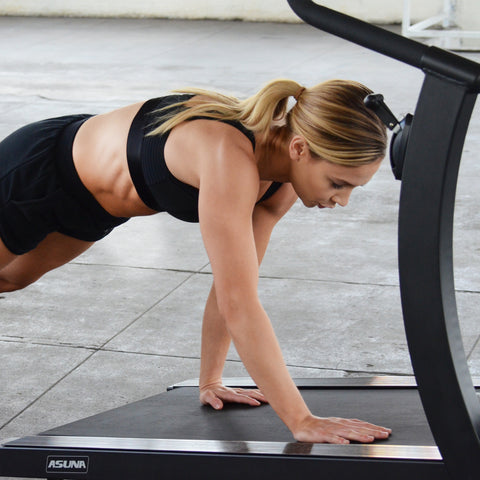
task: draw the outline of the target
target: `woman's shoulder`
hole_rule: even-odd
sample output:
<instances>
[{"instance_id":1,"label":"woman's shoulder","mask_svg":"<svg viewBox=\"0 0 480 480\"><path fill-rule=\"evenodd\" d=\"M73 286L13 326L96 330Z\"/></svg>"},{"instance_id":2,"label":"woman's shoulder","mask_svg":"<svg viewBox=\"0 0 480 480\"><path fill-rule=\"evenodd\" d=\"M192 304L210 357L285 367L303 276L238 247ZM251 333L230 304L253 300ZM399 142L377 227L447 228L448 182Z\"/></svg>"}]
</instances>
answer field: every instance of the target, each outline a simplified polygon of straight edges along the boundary
<instances>
[{"instance_id":1,"label":"woman's shoulder","mask_svg":"<svg viewBox=\"0 0 480 480\"><path fill-rule=\"evenodd\" d=\"M177 178L198 188L202 183L211 187L218 181L218 185L228 185L233 178L240 184L256 184L258 189L259 174L252 145L249 139L240 131L231 125L221 122L204 119L198 119L181 123L171 131L165 146L164 152L167 165L170 170Z\"/></svg>"},{"instance_id":2,"label":"woman's shoulder","mask_svg":"<svg viewBox=\"0 0 480 480\"><path fill-rule=\"evenodd\" d=\"M182 145L198 152L205 152L211 155L213 154L228 157L238 154L242 152L252 159L254 156L254 134L250 132L253 138L250 138L239 126L232 124L233 122L220 121L207 118L196 118L183 123L175 127L170 134L169 140Z\"/></svg>"}]
</instances>

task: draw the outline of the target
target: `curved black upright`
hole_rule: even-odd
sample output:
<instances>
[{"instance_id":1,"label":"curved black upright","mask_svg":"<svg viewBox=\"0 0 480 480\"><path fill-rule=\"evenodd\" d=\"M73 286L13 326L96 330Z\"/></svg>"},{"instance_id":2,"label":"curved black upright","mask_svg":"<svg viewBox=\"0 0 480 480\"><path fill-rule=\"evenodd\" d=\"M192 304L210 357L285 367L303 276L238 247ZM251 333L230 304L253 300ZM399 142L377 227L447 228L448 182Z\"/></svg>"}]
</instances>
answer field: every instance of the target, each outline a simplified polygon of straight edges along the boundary
<instances>
[{"instance_id":1,"label":"curved black upright","mask_svg":"<svg viewBox=\"0 0 480 480\"><path fill-rule=\"evenodd\" d=\"M452 478L468 480L480 477L480 407L467 366L457 314L454 287L452 252L453 217L457 177L465 134L476 96L466 86L453 83L432 74L427 74L414 117L415 126L412 130L407 149L402 182L399 222L399 259L400 281L404 320L412 362L425 411L433 434Z\"/></svg>"},{"instance_id":2,"label":"curved black upright","mask_svg":"<svg viewBox=\"0 0 480 480\"><path fill-rule=\"evenodd\" d=\"M476 97L480 90L480 65L446 51L419 43L318 5L309 0L288 0L290 5L300 18L318 28L379 52L423 70L426 75L416 109L405 156L400 201L398 245L400 283L404 321L412 363L422 401L429 424L451 478L457 480L479 479L480 474L480 405L474 390L466 361L457 314L454 286L452 245L454 204L458 171L465 137Z\"/></svg>"}]
</instances>

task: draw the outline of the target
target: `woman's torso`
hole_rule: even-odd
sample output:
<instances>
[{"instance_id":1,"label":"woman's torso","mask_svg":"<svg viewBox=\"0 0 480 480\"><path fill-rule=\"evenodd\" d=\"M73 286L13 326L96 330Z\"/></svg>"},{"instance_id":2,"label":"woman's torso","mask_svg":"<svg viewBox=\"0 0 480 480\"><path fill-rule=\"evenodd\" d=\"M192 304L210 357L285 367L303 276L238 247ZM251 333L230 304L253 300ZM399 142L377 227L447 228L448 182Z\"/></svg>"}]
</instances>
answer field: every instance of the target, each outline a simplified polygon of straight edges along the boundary
<instances>
[{"instance_id":1,"label":"woman's torso","mask_svg":"<svg viewBox=\"0 0 480 480\"><path fill-rule=\"evenodd\" d=\"M127 158L127 142L132 122L145 103L141 102L90 118L81 126L74 140L73 151L74 162L80 179L104 209L114 216L127 217L155 214L158 210L147 206L141 199L132 179ZM182 146L187 128L189 141L195 140L195 130L201 130L201 126L196 126L200 121L188 122L188 127L182 124L175 128L168 137L165 144L164 152L159 152L159 156L163 156L166 167L173 177L188 186L199 188L198 175L198 166L193 155L185 159ZM270 181L260 181L258 199L262 197L271 185ZM210 129L220 122L208 121Z\"/></svg>"}]
</instances>

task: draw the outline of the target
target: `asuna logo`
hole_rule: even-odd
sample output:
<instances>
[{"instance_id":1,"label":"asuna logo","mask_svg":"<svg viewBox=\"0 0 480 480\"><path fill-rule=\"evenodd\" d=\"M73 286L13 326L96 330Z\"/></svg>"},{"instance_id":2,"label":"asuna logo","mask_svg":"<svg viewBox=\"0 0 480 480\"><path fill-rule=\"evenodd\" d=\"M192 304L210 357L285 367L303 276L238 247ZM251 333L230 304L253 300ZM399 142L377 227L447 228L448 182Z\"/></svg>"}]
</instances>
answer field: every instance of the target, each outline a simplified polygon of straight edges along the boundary
<instances>
[{"instance_id":1,"label":"asuna logo","mask_svg":"<svg viewBox=\"0 0 480 480\"><path fill-rule=\"evenodd\" d=\"M49 456L47 459L47 473L52 472L66 472L83 473L87 473L88 469L88 457L55 457Z\"/></svg>"}]
</instances>

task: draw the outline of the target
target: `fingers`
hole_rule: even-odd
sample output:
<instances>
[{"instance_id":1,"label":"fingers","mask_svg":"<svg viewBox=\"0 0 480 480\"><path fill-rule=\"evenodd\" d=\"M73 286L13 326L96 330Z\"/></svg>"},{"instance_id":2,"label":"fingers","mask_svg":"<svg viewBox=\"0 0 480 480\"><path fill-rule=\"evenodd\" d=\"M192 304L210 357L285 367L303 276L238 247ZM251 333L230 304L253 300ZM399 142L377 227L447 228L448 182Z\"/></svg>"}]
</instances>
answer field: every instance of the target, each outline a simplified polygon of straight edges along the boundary
<instances>
[{"instance_id":1,"label":"fingers","mask_svg":"<svg viewBox=\"0 0 480 480\"><path fill-rule=\"evenodd\" d=\"M366 422L355 419L331 418L327 418L311 417L298 432L294 433L296 439L303 442L324 443L347 444L353 441L363 443L371 443L376 440L387 439L391 433L391 429L379 426Z\"/></svg>"},{"instance_id":2,"label":"fingers","mask_svg":"<svg viewBox=\"0 0 480 480\"><path fill-rule=\"evenodd\" d=\"M332 428L335 434L347 440L363 443L370 443L376 440L387 439L391 433L391 429L378 426L370 423L355 419L350 419L330 418L332 419L325 419L331 423L330 427Z\"/></svg>"},{"instance_id":3,"label":"fingers","mask_svg":"<svg viewBox=\"0 0 480 480\"><path fill-rule=\"evenodd\" d=\"M245 396L256 400L260 403L268 403L268 401L261 391L257 389L250 389L234 388L235 393L241 396Z\"/></svg>"},{"instance_id":4,"label":"fingers","mask_svg":"<svg viewBox=\"0 0 480 480\"><path fill-rule=\"evenodd\" d=\"M348 421L353 430L363 432L365 436L366 434L374 439L384 439L388 438L392 431L390 428L387 428L376 425L356 419L352 419Z\"/></svg>"},{"instance_id":5,"label":"fingers","mask_svg":"<svg viewBox=\"0 0 480 480\"><path fill-rule=\"evenodd\" d=\"M200 400L203 405L209 405L216 410L220 410L222 409L224 405L222 401L213 391L209 390L200 394Z\"/></svg>"},{"instance_id":6,"label":"fingers","mask_svg":"<svg viewBox=\"0 0 480 480\"><path fill-rule=\"evenodd\" d=\"M224 405L224 402L245 404L251 406L258 406L264 403L268 403L265 397L259 390L255 389L230 388L222 386L215 386L201 391L200 396L200 401L205 405L209 405L218 410L222 409Z\"/></svg>"},{"instance_id":7,"label":"fingers","mask_svg":"<svg viewBox=\"0 0 480 480\"><path fill-rule=\"evenodd\" d=\"M224 401L232 403L237 403L246 404L252 406L260 406L262 402L266 404L266 399L260 391L256 390L250 390L239 388L230 388L223 392L221 397Z\"/></svg>"}]
</instances>

